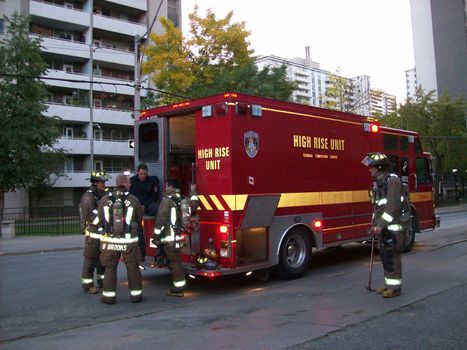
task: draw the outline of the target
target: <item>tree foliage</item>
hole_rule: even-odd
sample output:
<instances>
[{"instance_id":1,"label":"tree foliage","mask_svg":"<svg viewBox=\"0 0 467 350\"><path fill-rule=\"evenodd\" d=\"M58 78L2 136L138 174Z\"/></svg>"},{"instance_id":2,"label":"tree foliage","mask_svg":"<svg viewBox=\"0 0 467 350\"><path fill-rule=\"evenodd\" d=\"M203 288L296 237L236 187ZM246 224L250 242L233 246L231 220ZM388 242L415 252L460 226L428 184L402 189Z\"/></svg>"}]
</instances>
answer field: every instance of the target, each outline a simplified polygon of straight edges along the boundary
<instances>
[{"instance_id":1,"label":"tree foliage","mask_svg":"<svg viewBox=\"0 0 467 350\"><path fill-rule=\"evenodd\" d=\"M362 91L361 87L356 79L348 79L339 75L341 70L338 68L335 74L331 74L327 77L325 99L325 107L331 109L353 113L360 113L363 107L368 106L369 102L369 96L367 91Z\"/></svg>"},{"instance_id":2,"label":"tree foliage","mask_svg":"<svg viewBox=\"0 0 467 350\"><path fill-rule=\"evenodd\" d=\"M467 126L466 103L463 97L454 99L445 93L436 99L433 91L425 92L420 86L416 92L415 99L408 98L405 103L400 106L398 113L384 118L380 121L386 125L404 129L417 131L420 136L424 150L429 152L435 156L437 175L440 176L444 173L450 172L454 169L458 169L464 175L467 168Z\"/></svg>"},{"instance_id":3,"label":"tree foliage","mask_svg":"<svg viewBox=\"0 0 467 350\"><path fill-rule=\"evenodd\" d=\"M267 67L259 71L252 56L253 50L249 49L248 37L250 33L246 30L244 22L236 23L231 23L233 12L229 12L225 18L218 19L209 9L205 18L201 17L196 6L194 12L189 15L190 25L189 35L184 38L180 29L176 28L171 21L162 17L160 21L165 31L163 34L150 34L152 43L147 50L148 59L143 66L143 71L150 76L157 88L173 94L194 98L229 91L234 91L254 94L286 100L290 98L296 84L287 81L285 68L273 68ZM169 103L176 100L173 96L164 95L158 100L162 103Z\"/></svg>"},{"instance_id":4,"label":"tree foliage","mask_svg":"<svg viewBox=\"0 0 467 350\"><path fill-rule=\"evenodd\" d=\"M326 84L325 105L326 108L342 111L349 111L351 103L350 92L350 87L349 83L347 79L339 75L340 71L341 70L337 69L336 74L330 74L327 78Z\"/></svg>"},{"instance_id":5,"label":"tree foliage","mask_svg":"<svg viewBox=\"0 0 467 350\"><path fill-rule=\"evenodd\" d=\"M0 145L0 195L2 200L4 192L22 187L26 188L42 183L55 170L58 163L63 164L62 151L51 149L59 134L56 119L43 115L47 108L44 102L47 96L47 91L44 83L37 79L31 77L41 76L46 71L46 64L41 56L40 40L28 38L29 18L14 13L10 18L6 18L7 33L0 43L0 72L2 76L0 80L0 108L1 112Z\"/></svg>"}]
</instances>

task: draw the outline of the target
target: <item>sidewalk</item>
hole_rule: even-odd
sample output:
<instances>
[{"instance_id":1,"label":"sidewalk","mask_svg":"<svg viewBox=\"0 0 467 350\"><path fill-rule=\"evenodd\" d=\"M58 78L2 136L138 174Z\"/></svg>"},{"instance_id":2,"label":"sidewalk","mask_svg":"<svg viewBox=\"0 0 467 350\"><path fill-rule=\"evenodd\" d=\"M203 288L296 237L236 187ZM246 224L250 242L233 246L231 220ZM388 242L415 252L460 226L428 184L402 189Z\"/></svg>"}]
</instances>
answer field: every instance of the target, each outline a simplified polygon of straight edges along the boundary
<instances>
[{"instance_id":1,"label":"sidewalk","mask_svg":"<svg viewBox=\"0 0 467 350\"><path fill-rule=\"evenodd\" d=\"M0 239L0 256L19 254L28 254L41 252L44 253L56 251L76 250L84 248L84 237L81 233L76 235L32 236L20 236L13 239Z\"/></svg>"},{"instance_id":2,"label":"sidewalk","mask_svg":"<svg viewBox=\"0 0 467 350\"><path fill-rule=\"evenodd\" d=\"M84 236L80 234L75 235L53 236L40 236L26 237L22 236L12 239L0 239L0 256L20 254L29 254L41 252L44 253L56 251L77 250L83 249L84 240ZM467 213L467 204L460 204L462 205L436 208L436 214L445 214L465 211Z\"/></svg>"}]
</instances>

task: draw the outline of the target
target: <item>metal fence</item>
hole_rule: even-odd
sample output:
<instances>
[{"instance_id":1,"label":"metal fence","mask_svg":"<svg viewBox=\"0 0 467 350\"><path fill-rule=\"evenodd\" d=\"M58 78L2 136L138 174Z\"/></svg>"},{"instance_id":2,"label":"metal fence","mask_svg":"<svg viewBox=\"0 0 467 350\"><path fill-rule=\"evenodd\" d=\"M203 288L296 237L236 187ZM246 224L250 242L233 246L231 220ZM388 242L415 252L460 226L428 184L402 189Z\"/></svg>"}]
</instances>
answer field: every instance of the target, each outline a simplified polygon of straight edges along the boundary
<instances>
[{"instance_id":1,"label":"metal fence","mask_svg":"<svg viewBox=\"0 0 467 350\"><path fill-rule=\"evenodd\" d=\"M14 221L16 235L56 235L75 234L80 233L80 227L79 212L77 207L33 207L29 208L5 208L2 221Z\"/></svg>"}]
</instances>

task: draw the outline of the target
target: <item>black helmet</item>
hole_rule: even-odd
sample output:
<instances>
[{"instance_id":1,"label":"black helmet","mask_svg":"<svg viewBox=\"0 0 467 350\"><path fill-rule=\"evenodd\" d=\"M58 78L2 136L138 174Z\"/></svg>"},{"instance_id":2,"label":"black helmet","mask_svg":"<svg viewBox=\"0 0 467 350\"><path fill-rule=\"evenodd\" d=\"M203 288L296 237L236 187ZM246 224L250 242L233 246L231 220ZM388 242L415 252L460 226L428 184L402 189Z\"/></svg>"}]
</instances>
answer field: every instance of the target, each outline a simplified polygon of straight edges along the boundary
<instances>
[{"instance_id":1,"label":"black helmet","mask_svg":"<svg viewBox=\"0 0 467 350\"><path fill-rule=\"evenodd\" d=\"M375 167L379 169L380 170L385 170L389 168L390 162L388 158L385 154L377 152L375 153L368 153L366 157L361 161L362 164L368 167Z\"/></svg>"},{"instance_id":2,"label":"black helmet","mask_svg":"<svg viewBox=\"0 0 467 350\"><path fill-rule=\"evenodd\" d=\"M199 268L209 270L215 270L218 268L218 264L216 260L210 258L205 256L201 256L197 258L196 262L196 266Z\"/></svg>"},{"instance_id":3,"label":"black helmet","mask_svg":"<svg viewBox=\"0 0 467 350\"><path fill-rule=\"evenodd\" d=\"M104 182L108 181L108 177L105 171L101 170L95 170L91 172L91 176L90 181L93 183L101 181Z\"/></svg>"}]
</instances>

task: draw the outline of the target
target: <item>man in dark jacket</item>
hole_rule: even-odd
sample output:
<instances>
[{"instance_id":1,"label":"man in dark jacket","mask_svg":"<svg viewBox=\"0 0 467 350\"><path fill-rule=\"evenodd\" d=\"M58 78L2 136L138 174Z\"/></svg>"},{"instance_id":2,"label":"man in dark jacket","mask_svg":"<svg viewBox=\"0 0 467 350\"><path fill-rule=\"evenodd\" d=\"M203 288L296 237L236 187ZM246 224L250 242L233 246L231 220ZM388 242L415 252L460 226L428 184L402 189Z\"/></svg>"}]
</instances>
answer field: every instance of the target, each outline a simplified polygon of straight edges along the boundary
<instances>
[{"instance_id":1,"label":"man in dark jacket","mask_svg":"<svg viewBox=\"0 0 467 350\"><path fill-rule=\"evenodd\" d=\"M90 178L91 186L82 197L79 205L81 229L85 237L84 258L82 274L82 287L85 293L94 294L98 293L98 289L93 284L94 276L94 269L96 272L97 285L102 288L104 275L104 269L100 263L99 259L100 255L100 241L103 232L97 214L98 205L100 200L105 194L105 182L109 179L104 171L93 171Z\"/></svg>"},{"instance_id":2,"label":"man in dark jacket","mask_svg":"<svg viewBox=\"0 0 467 350\"><path fill-rule=\"evenodd\" d=\"M137 170L137 174L131 177L131 182L130 193L135 196L140 200L145 215L155 216L156 214L159 202L158 182L155 177L148 176L148 169L147 165L143 163L138 166ZM145 239L143 230L141 225L139 225L138 230L139 244L142 256L143 261L146 254L145 253Z\"/></svg>"}]
</instances>

